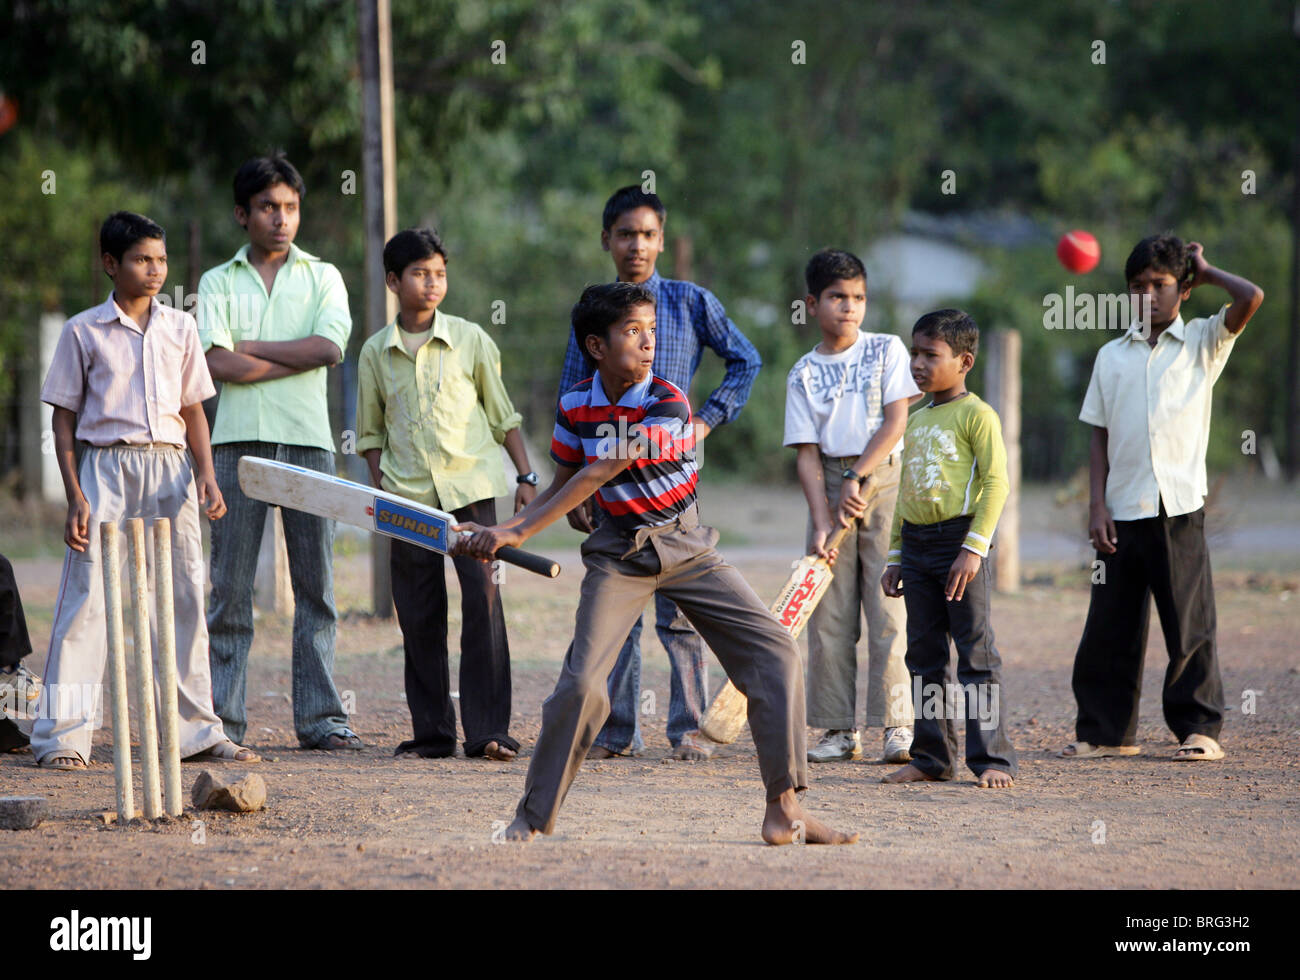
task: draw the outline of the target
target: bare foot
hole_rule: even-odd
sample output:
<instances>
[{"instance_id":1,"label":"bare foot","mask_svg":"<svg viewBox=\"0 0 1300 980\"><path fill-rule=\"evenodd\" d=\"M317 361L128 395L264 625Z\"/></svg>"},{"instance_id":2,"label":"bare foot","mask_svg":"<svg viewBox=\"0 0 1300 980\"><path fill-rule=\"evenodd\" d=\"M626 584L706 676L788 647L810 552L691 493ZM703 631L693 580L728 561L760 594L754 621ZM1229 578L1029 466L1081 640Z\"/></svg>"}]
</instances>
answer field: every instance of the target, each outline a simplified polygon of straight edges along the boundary
<instances>
[{"instance_id":1,"label":"bare foot","mask_svg":"<svg viewBox=\"0 0 1300 980\"><path fill-rule=\"evenodd\" d=\"M979 780L977 784L978 788L1006 788L1014 785L1014 781L1010 774L1001 770L990 768L983 771L979 776Z\"/></svg>"},{"instance_id":2,"label":"bare foot","mask_svg":"<svg viewBox=\"0 0 1300 980\"><path fill-rule=\"evenodd\" d=\"M857 842L859 835L835 830L803 811L793 790L786 790L781 796L767 803L761 834L764 841L773 846L794 843L819 844L851 844Z\"/></svg>"},{"instance_id":3,"label":"bare foot","mask_svg":"<svg viewBox=\"0 0 1300 980\"><path fill-rule=\"evenodd\" d=\"M599 745L593 745L587 753L586 758L590 760L603 760L616 757L618 754L603 746Z\"/></svg>"},{"instance_id":4,"label":"bare foot","mask_svg":"<svg viewBox=\"0 0 1300 980\"><path fill-rule=\"evenodd\" d=\"M517 753L506 746L502 745L495 741L491 741L484 747L484 756L495 761L510 761L516 758Z\"/></svg>"},{"instance_id":5,"label":"bare foot","mask_svg":"<svg viewBox=\"0 0 1300 980\"><path fill-rule=\"evenodd\" d=\"M706 761L711 757L712 748L697 730L684 733L679 744L673 751L671 757L676 760L689 761Z\"/></svg>"},{"instance_id":6,"label":"bare foot","mask_svg":"<svg viewBox=\"0 0 1300 980\"><path fill-rule=\"evenodd\" d=\"M509 841L528 843L536 836L537 832L523 817L516 817L512 823L507 827L504 833L504 838Z\"/></svg>"},{"instance_id":7,"label":"bare foot","mask_svg":"<svg viewBox=\"0 0 1300 980\"><path fill-rule=\"evenodd\" d=\"M891 784L918 781L937 781L913 765L908 764L881 778L881 782Z\"/></svg>"}]
</instances>

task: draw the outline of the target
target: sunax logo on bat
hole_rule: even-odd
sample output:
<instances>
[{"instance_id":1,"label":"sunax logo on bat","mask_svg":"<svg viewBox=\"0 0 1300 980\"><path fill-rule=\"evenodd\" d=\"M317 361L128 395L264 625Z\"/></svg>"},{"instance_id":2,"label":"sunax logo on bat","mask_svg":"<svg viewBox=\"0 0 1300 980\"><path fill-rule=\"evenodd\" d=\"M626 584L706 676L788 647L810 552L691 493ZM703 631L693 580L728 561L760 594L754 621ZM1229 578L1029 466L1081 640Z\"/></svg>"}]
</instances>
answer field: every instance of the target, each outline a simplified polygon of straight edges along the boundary
<instances>
[{"instance_id":1,"label":"sunax logo on bat","mask_svg":"<svg viewBox=\"0 0 1300 980\"><path fill-rule=\"evenodd\" d=\"M374 518L377 530L399 537L419 542L427 542L438 548L445 548L446 525L441 522L433 522L425 515L413 510L406 509L377 498L373 506Z\"/></svg>"}]
</instances>

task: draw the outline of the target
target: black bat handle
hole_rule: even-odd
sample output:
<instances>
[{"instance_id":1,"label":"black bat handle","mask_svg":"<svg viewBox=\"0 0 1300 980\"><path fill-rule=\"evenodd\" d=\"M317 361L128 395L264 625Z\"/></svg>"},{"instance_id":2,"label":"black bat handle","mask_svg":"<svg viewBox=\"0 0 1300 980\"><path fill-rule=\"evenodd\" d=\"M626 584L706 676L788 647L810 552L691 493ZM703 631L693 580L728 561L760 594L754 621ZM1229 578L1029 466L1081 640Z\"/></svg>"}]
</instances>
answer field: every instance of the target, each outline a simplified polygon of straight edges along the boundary
<instances>
[{"instance_id":1,"label":"black bat handle","mask_svg":"<svg viewBox=\"0 0 1300 980\"><path fill-rule=\"evenodd\" d=\"M532 572L551 578L557 577L560 573L560 565L552 560L540 555L509 546L503 546L496 551L494 557L498 559Z\"/></svg>"}]
</instances>

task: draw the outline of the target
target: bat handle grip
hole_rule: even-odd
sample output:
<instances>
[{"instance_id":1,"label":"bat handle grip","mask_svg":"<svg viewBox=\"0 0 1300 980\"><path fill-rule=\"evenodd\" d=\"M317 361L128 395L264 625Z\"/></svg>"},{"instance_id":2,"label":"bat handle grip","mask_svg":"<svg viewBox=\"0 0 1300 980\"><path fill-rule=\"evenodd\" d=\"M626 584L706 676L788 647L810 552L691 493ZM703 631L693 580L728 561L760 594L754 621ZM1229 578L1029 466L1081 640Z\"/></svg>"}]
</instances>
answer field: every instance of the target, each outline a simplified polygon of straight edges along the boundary
<instances>
[{"instance_id":1,"label":"bat handle grip","mask_svg":"<svg viewBox=\"0 0 1300 980\"><path fill-rule=\"evenodd\" d=\"M824 547L829 550L838 548L848 534L853 528L839 524L837 529L826 542Z\"/></svg>"},{"instance_id":2,"label":"bat handle grip","mask_svg":"<svg viewBox=\"0 0 1300 980\"><path fill-rule=\"evenodd\" d=\"M560 572L560 565L552 560L540 555L509 546L503 546L497 550L494 557L500 560L543 576L551 578L557 577Z\"/></svg>"}]
</instances>

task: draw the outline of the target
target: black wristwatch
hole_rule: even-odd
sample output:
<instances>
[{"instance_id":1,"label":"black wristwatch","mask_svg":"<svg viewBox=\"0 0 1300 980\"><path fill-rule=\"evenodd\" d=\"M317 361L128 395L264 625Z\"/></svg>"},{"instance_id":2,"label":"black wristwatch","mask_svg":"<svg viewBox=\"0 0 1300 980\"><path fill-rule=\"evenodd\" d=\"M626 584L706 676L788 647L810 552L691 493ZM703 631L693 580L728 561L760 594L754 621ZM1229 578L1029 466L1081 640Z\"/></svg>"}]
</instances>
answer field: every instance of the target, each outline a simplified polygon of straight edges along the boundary
<instances>
[{"instance_id":1,"label":"black wristwatch","mask_svg":"<svg viewBox=\"0 0 1300 980\"><path fill-rule=\"evenodd\" d=\"M516 482L521 485L526 484L535 487L539 485L539 478L536 472L528 472L530 473L517 475Z\"/></svg>"},{"instance_id":2,"label":"black wristwatch","mask_svg":"<svg viewBox=\"0 0 1300 980\"><path fill-rule=\"evenodd\" d=\"M842 472L841 477L844 480L848 480L852 479L860 484L866 479L866 477L858 474L849 467Z\"/></svg>"}]
</instances>

